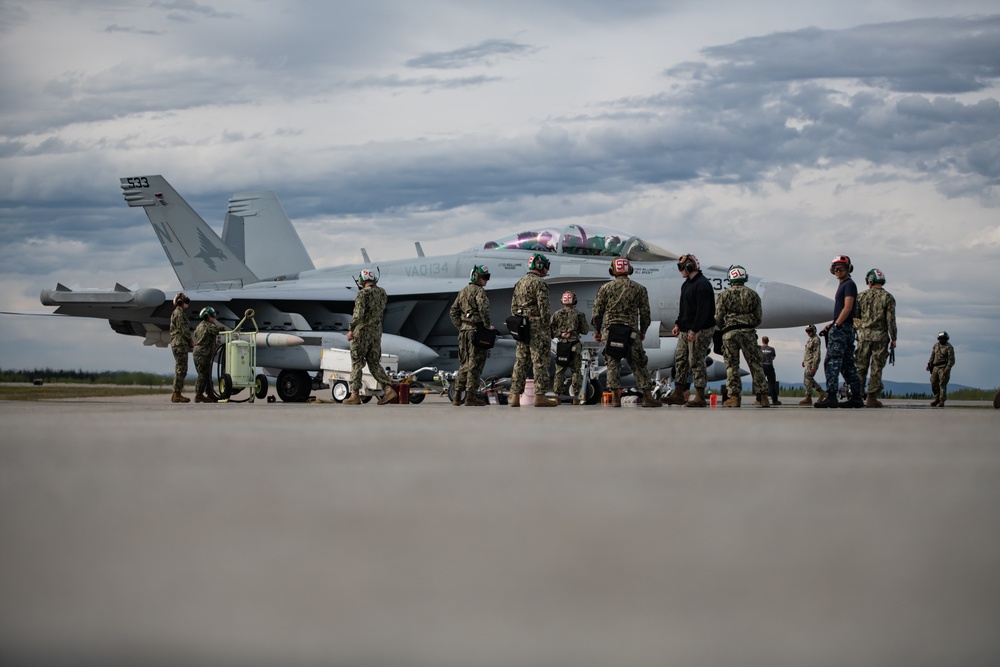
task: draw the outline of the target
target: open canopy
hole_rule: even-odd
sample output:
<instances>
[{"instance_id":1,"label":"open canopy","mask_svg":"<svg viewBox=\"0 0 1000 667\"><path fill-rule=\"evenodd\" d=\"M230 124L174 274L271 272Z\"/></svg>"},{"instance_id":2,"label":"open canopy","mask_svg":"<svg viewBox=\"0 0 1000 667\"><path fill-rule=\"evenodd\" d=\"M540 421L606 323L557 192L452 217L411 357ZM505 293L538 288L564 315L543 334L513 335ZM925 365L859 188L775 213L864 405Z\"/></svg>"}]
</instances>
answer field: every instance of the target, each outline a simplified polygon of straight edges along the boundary
<instances>
[{"instance_id":1,"label":"open canopy","mask_svg":"<svg viewBox=\"0 0 1000 667\"><path fill-rule=\"evenodd\" d=\"M667 251L638 237L608 228L596 226L589 226L585 229L579 225L573 224L563 228L545 228L534 231L524 231L484 244L483 249L490 250L515 250L567 255L617 257L624 257L633 262L672 261L678 259L678 255Z\"/></svg>"}]
</instances>

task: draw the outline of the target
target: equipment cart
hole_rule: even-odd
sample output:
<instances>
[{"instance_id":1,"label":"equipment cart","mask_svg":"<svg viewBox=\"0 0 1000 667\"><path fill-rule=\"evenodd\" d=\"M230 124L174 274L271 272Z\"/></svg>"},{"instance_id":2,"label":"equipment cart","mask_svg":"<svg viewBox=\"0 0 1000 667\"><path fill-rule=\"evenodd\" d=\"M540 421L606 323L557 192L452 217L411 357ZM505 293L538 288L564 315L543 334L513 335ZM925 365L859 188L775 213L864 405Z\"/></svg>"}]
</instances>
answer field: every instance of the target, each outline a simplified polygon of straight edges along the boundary
<instances>
[{"instance_id":1,"label":"equipment cart","mask_svg":"<svg viewBox=\"0 0 1000 667\"><path fill-rule=\"evenodd\" d=\"M232 396L244 388L252 388L250 396L242 402L253 402L255 397L263 399L267 395L268 383L266 376L262 374L255 374L256 362L256 338L258 330L252 309L248 309L233 330L220 333L224 341L220 357L219 380L221 402L228 402ZM248 320L253 325L253 331L241 331Z\"/></svg>"},{"instance_id":2,"label":"equipment cart","mask_svg":"<svg viewBox=\"0 0 1000 667\"><path fill-rule=\"evenodd\" d=\"M343 402L350 394L351 357L349 349L325 348L321 351L321 360L320 367L323 373L323 378L330 386L333 399L338 403ZM369 402L373 396L381 394L381 390L376 380L366 367L362 375L362 386L360 391L363 402ZM391 378L396 374L398 367L398 355L382 354L380 364Z\"/></svg>"}]
</instances>

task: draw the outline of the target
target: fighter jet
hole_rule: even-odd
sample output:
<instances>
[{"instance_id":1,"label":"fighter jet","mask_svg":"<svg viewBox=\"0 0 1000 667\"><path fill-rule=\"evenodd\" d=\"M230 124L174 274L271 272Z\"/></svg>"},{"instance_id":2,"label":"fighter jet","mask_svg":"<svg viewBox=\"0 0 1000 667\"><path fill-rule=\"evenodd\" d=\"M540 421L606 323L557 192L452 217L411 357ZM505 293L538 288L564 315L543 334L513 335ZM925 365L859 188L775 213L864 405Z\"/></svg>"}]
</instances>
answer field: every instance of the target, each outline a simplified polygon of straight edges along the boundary
<instances>
[{"instance_id":1,"label":"fighter jet","mask_svg":"<svg viewBox=\"0 0 1000 667\"><path fill-rule=\"evenodd\" d=\"M399 369L415 370L432 364L443 371L458 369L457 333L449 318L449 307L476 265L487 265L492 275L488 285L492 320L500 329L509 311L513 286L525 274L531 254L542 253L552 262L548 281L555 311L563 290L575 291L581 308L589 315L599 286L608 280L612 259L626 256L634 267L633 279L645 285L650 295L653 323L644 339L652 370L672 367L676 339L668 336L677 315L681 278L675 264L678 256L634 235L602 227L575 225L541 228L511 233L451 255L425 256L419 245L413 258L317 269L273 191L236 193L230 200L221 238L160 175L120 178L126 203L145 212L191 304L192 317L208 304L215 308L223 325L233 326L251 308L261 333L273 336L269 345L258 340L257 362L276 382L277 395L285 401L304 401L322 382L321 353L324 348L348 348L347 332L358 287L355 280L362 268L375 268L389 297L384 321L383 352L399 356ZM57 307L55 314L107 319L115 332L142 337L147 345L167 346L171 299L160 289L116 286L111 290L72 289L60 284L53 290L42 290L41 304ZM747 284L762 296L763 328L795 327L830 318L832 299L791 285L751 276ZM503 334L490 354L484 375L510 376L514 358L514 341ZM717 292L722 290L728 267L714 266L701 268ZM723 363L709 369L715 379L724 377ZM600 385L587 387L590 398L600 397Z\"/></svg>"}]
</instances>

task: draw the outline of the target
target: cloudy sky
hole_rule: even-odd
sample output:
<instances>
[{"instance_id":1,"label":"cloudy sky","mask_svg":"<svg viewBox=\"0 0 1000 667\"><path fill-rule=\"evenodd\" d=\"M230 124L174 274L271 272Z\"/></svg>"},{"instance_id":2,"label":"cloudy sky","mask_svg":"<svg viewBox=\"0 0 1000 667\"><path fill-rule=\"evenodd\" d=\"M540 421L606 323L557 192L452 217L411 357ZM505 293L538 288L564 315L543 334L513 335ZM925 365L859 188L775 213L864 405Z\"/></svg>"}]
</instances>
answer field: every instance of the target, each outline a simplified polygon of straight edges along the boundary
<instances>
[{"instance_id":1,"label":"cloudy sky","mask_svg":"<svg viewBox=\"0 0 1000 667\"><path fill-rule=\"evenodd\" d=\"M2 0L0 18L0 310L40 311L39 290L65 285L180 288L143 213L126 207L117 181L121 176L162 173L219 232L229 195L254 188L275 190L318 266L359 261L362 245L375 261L412 255L415 240L430 254L445 254L529 225L600 224L635 232L674 252L692 252L708 264L743 263L750 272L833 296L836 284L827 267L835 254L852 255L860 282L870 267L882 268L898 304L900 338L896 364L885 379L920 382L937 332L947 328L958 353L952 382L985 388L1000 385L1000 294L1000 14L995 0L688 1L598 0L459 2L424 0L322 1L218 0ZM0 319L0 368L142 369L171 372L170 352L112 332L105 321L2 315ZM802 330L770 330L782 381L801 381Z\"/></svg>"}]
</instances>

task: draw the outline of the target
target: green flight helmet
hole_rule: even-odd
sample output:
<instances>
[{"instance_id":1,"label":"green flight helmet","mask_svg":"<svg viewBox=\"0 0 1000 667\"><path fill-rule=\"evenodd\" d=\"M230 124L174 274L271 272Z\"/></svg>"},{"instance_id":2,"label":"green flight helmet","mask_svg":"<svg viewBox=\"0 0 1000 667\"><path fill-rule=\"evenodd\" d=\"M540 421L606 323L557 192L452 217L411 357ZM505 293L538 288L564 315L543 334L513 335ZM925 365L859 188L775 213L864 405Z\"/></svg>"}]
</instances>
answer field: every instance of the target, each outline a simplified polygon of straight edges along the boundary
<instances>
[{"instance_id":1,"label":"green flight helmet","mask_svg":"<svg viewBox=\"0 0 1000 667\"><path fill-rule=\"evenodd\" d=\"M209 306L202 309L199 314L199 318L202 320L206 320L210 317L216 317L217 315L216 310L212 307Z\"/></svg>"},{"instance_id":2,"label":"green flight helmet","mask_svg":"<svg viewBox=\"0 0 1000 667\"><path fill-rule=\"evenodd\" d=\"M872 268L866 275L866 282L868 285L877 284L885 285L886 281L884 273L880 270L876 268Z\"/></svg>"},{"instance_id":3,"label":"green flight helmet","mask_svg":"<svg viewBox=\"0 0 1000 667\"><path fill-rule=\"evenodd\" d=\"M491 276L490 271L486 265L475 265L470 274L470 283L475 283L481 279L488 281Z\"/></svg>"},{"instance_id":4,"label":"green flight helmet","mask_svg":"<svg viewBox=\"0 0 1000 667\"><path fill-rule=\"evenodd\" d=\"M544 254L536 253L531 256L528 269L530 271L537 271L541 272L550 268L550 261Z\"/></svg>"}]
</instances>

